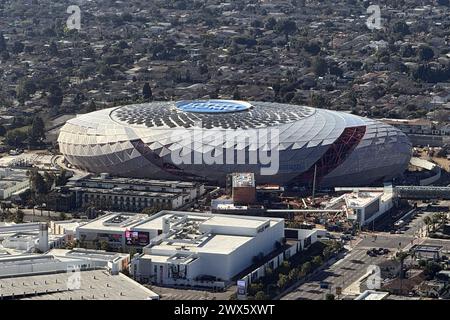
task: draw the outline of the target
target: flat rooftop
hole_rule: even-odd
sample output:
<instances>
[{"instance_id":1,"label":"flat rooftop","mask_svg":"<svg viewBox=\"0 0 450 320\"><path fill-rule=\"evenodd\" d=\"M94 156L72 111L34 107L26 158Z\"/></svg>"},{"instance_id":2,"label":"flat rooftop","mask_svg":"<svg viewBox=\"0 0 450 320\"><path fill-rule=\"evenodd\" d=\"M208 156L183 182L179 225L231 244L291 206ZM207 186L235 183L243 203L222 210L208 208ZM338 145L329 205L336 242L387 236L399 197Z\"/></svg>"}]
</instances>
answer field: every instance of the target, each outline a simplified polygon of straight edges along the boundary
<instances>
[{"instance_id":1,"label":"flat rooftop","mask_svg":"<svg viewBox=\"0 0 450 320\"><path fill-rule=\"evenodd\" d=\"M57 256L58 257L62 257L62 256L70 258L81 258L90 260L91 259L100 260L111 261L117 258L124 258L128 256L128 253L109 252L101 250L92 250L80 248L75 248L70 250L66 249L53 249L48 252L48 254Z\"/></svg>"},{"instance_id":2,"label":"flat rooftop","mask_svg":"<svg viewBox=\"0 0 450 320\"><path fill-rule=\"evenodd\" d=\"M382 300L386 298L389 294L388 292L377 291L371 290L366 290L354 300Z\"/></svg>"},{"instance_id":3,"label":"flat rooftop","mask_svg":"<svg viewBox=\"0 0 450 320\"><path fill-rule=\"evenodd\" d=\"M146 219L148 219L147 215L140 214L118 213L113 214L106 214L84 225L79 227L78 230L82 231L87 230L100 230L109 231L124 232L126 229L136 225Z\"/></svg>"},{"instance_id":4,"label":"flat rooftop","mask_svg":"<svg viewBox=\"0 0 450 320\"><path fill-rule=\"evenodd\" d=\"M109 177L103 178L99 176L93 177L89 177L83 176L81 177L73 177L69 180L69 184L74 184L83 182L104 183L131 185L145 186L166 187L193 188L198 186L200 184L197 182L182 181L160 180L139 179L133 178Z\"/></svg>"},{"instance_id":5,"label":"flat rooftop","mask_svg":"<svg viewBox=\"0 0 450 320\"><path fill-rule=\"evenodd\" d=\"M232 227L241 227L245 226L247 228L257 228L261 226L267 222L267 220L257 220L249 219L245 216L234 216L214 215L202 224L209 225L216 225Z\"/></svg>"},{"instance_id":6,"label":"flat rooftop","mask_svg":"<svg viewBox=\"0 0 450 320\"><path fill-rule=\"evenodd\" d=\"M197 251L202 252L209 252L214 253L228 254L232 252L249 241L253 240L253 237L245 236L226 235L222 235L218 234L219 235L214 235L210 238L197 249Z\"/></svg>"},{"instance_id":7,"label":"flat rooftop","mask_svg":"<svg viewBox=\"0 0 450 320\"><path fill-rule=\"evenodd\" d=\"M177 212L171 212L164 215L157 215L152 217L148 220L140 223L133 228L133 229L138 231L151 230L162 230L163 228L163 219L166 218L171 218L175 216L177 216ZM210 218L204 216L202 219L206 220Z\"/></svg>"},{"instance_id":8,"label":"flat rooftop","mask_svg":"<svg viewBox=\"0 0 450 320\"><path fill-rule=\"evenodd\" d=\"M194 243L188 244L190 243L178 242L173 239L164 240L161 244L157 245L151 247L151 250L162 250L173 251L178 250L187 251L193 253L200 253L204 252L206 253L229 254L234 251L247 242L252 240L253 237L246 236L224 235L212 235L206 238L203 242L199 244ZM152 256L160 256L156 254Z\"/></svg>"},{"instance_id":9,"label":"flat rooftop","mask_svg":"<svg viewBox=\"0 0 450 320\"><path fill-rule=\"evenodd\" d=\"M53 221L54 226L56 227L60 226L67 230L74 230L80 226L86 224L87 222L86 220L82 221L83 220L64 220L62 221Z\"/></svg>"},{"instance_id":10,"label":"flat rooftop","mask_svg":"<svg viewBox=\"0 0 450 320\"><path fill-rule=\"evenodd\" d=\"M365 207L378 198L380 198L383 200L387 199L387 197L391 196L392 198L392 195L385 194L382 192L355 192L347 194L344 196L347 206L352 207Z\"/></svg>"},{"instance_id":11,"label":"flat rooftop","mask_svg":"<svg viewBox=\"0 0 450 320\"><path fill-rule=\"evenodd\" d=\"M108 195L122 195L139 196L144 197L155 198L174 199L180 196L180 193L157 192L147 191L136 190L124 189L117 188L107 189L98 187L86 187L76 186L70 188L75 191L80 191L88 193L98 193Z\"/></svg>"},{"instance_id":12,"label":"flat rooftop","mask_svg":"<svg viewBox=\"0 0 450 320\"><path fill-rule=\"evenodd\" d=\"M158 297L155 293L131 279L122 274L116 275L112 275L104 270L93 270L91 271L83 271L79 273L62 273L30 276L0 279L1 293L4 297L11 297L14 295L14 299L35 300L145 300L151 297ZM68 285L72 288L77 288L73 290L69 290Z\"/></svg>"},{"instance_id":13,"label":"flat rooftop","mask_svg":"<svg viewBox=\"0 0 450 320\"><path fill-rule=\"evenodd\" d=\"M204 252L224 254L229 254L238 248L254 238L253 234L248 232L249 229L258 229L267 225L272 226L284 219L261 217L234 216L228 215L204 214L192 213L188 212L182 213L169 211L165 214L163 212L153 219L141 225L137 229L149 227L151 223L155 223L152 227L162 228L162 222L164 218L168 218L185 217L170 225L170 232L166 235L162 234L160 239L149 245L146 253L152 255L153 250L179 251L197 253Z\"/></svg>"},{"instance_id":14,"label":"flat rooftop","mask_svg":"<svg viewBox=\"0 0 450 320\"><path fill-rule=\"evenodd\" d=\"M238 174L233 174L232 179L232 186L235 187L255 187L255 183L254 174L252 173L240 173Z\"/></svg>"}]
</instances>

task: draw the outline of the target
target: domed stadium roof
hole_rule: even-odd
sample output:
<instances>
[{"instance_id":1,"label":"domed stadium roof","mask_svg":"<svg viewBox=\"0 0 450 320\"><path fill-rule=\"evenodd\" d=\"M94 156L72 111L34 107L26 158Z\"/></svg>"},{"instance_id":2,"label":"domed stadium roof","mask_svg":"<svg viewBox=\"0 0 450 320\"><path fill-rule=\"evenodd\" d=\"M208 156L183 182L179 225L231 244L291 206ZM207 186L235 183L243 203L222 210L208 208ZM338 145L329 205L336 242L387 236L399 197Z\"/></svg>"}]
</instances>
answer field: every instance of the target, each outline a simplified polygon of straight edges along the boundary
<instances>
[{"instance_id":1,"label":"domed stadium roof","mask_svg":"<svg viewBox=\"0 0 450 320\"><path fill-rule=\"evenodd\" d=\"M136 104L101 110L79 116L68 121L61 130L58 140L61 152L72 165L87 171L129 177L163 179L206 180L224 184L226 175L233 172L254 172L258 183L308 183L315 167L321 184L325 186L362 186L390 179L402 173L407 166L411 155L411 144L405 135L397 129L384 123L346 113L302 106L264 102L248 102L224 100L202 100L198 101L160 102ZM240 164L226 162L230 153L233 160L241 152L246 153L244 159L250 158L252 153L264 153L273 144L277 145L279 171L273 175L258 174L264 166L261 162ZM276 139L268 135L268 140L256 146L245 139L265 134L270 131L276 132ZM178 164L173 161L173 154L191 155L194 160L189 163ZM197 156L203 159L207 157L222 157L222 161L211 164L194 163ZM242 141L233 140L235 136L243 137ZM186 142L186 137L191 137L193 141ZM202 133L202 137L195 136L198 131Z\"/></svg>"},{"instance_id":2,"label":"domed stadium roof","mask_svg":"<svg viewBox=\"0 0 450 320\"><path fill-rule=\"evenodd\" d=\"M201 122L204 128L242 129L257 128L289 123L303 119L315 113L315 109L303 106L298 106L276 103L231 101L225 100L204 100L202 101L158 102L136 105L131 105L117 108L111 114L111 118L120 124L124 124L132 126L144 126L149 128L162 127L174 128L179 127L189 128L195 126L195 122Z\"/></svg>"}]
</instances>

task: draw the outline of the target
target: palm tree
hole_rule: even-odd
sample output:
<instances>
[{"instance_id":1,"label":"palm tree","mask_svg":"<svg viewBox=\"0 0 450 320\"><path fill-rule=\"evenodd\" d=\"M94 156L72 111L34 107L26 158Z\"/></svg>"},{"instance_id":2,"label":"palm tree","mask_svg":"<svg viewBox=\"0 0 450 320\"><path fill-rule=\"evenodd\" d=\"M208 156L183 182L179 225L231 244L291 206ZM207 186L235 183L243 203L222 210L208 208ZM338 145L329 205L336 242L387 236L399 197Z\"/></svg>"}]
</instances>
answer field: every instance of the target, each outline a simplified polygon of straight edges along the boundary
<instances>
[{"instance_id":1,"label":"palm tree","mask_svg":"<svg viewBox=\"0 0 450 320\"><path fill-rule=\"evenodd\" d=\"M404 274L403 275L404 266L404 262L409 255L409 253L404 251L400 251L396 253L396 258L400 263L400 275L399 273L400 281L400 291L402 291Z\"/></svg>"},{"instance_id":2,"label":"palm tree","mask_svg":"<svg viewBox=\"0 0 450 320\"><path fill-rule=\"evenodd\" d=\"M440 221L441 221L440 216L440 215L441 214L437 213L435 214L431 217L432 227L432 231L435 232L437 228L436 226L439 225Z\"/></svg>"}]
</instances>

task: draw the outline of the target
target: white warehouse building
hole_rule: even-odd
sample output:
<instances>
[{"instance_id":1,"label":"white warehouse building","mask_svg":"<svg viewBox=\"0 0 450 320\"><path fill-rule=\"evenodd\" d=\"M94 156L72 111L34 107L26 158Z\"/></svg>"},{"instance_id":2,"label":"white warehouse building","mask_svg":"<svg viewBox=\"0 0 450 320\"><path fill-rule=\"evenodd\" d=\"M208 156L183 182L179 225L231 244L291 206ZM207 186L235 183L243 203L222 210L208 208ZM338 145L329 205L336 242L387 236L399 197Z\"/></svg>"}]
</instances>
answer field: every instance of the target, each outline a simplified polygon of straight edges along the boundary
<instances>
[{"instance_id":1,"label":"white warehouse building","mask_svg":"<svg viewBox=\"0 0 450 320\"><path fill-rule=\"evenodd\" d=\"M160 235L150 240L150 244L143 248L143 252L133 258L130 270L135 279L142 282L151 282L162 285L177 285L208 286L223 287L235 276L253 264L254 257L260 254L267 255L276 249L276 242L281 242L284 237L284 219L278 218L239 216L204 213L162 211L138 227L141 231L162 230Z\"/></svg>"},{"instance_id":2,"label":"white warehouse building","mask_svg":"<svg viewBox=\"0 0 450 320\"><path fill-rule=\"evenodd\" d=\"M336 188L336 191L351 191L331 200L327 206L328 209L335 209L342 208L346 213L348 219L356 221L361 227L366 226L373 222L394 207L394 195L392 186L386 186L383 188Z\"/></svg>"}]
</instances>

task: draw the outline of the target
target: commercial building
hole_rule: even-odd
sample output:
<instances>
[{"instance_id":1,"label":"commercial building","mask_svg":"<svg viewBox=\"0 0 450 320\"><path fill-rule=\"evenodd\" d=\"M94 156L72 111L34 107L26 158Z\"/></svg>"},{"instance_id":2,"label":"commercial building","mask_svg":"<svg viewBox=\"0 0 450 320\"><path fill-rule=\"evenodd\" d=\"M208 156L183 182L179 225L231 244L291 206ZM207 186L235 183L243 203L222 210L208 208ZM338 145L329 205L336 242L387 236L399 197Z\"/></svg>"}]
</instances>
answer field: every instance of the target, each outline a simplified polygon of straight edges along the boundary
<instances>
[{"instance_id":1,"label":"commercial building","mask_svg":"<svg viewBox=\"0 0 450 320\"><path fill-rule=\"evenodd\" d=\"M346 193L339 197L332 199L327 205L327 209L342 209L347 214L347 218L356 222L361 226L368 225L374 221L392 208L394 204L394 194L393 189L390 185L384 188L374 188L354 189L353 192Z\"/></svg>"},{"instance_id":2,"label":"commercial building","mask_svg":"<svg viewBox=\"0 0 450 320\"><path fill-rule=\"evenodd\" d=\"M71 165L93 173L109 173L116 176L143 178L197 181L201 180L224 185L228 174L235 172L254 172L257 183L266 184L311 184L315 171L317 186L363 186L391 179L403 173L411 156L411 145L406 135L399 130L384 123L346 113L314 108L276 103L215 100L197 101L159 102L131 105L101 110L79 116L70 120L62 127L58 140L60 151Z\"/></svg>"},{"instance_id":3,"label":"commercial building","mask_svg":"<svg viewBox=\"0 0 450 320\"><path fill-rule=\"evenodd\" d=\"M148 245L151 238L158 235L154 233L144 232L139 233L135 228L141 223L149 219L148 215L143 214L121 213L110 213L112 214L107 214L90 221L86 224L81 226L76 229L76 237L80 242L81 245L90 248L99 248L102 242L106 242L109 248L118 250L120 248L125 249L129 247L141 247Z\"/></svg>"},{"instance_id":4,"label":"commercial building","mask_svg":"<svg viewBox=\"0 0 450 320\"><path fill-rule=\"evenodd\" d=\"M240 279L237 282L239 291L239 285L244 285L244 292L246 292L251 283L257 282L267 274L268 270L274 271L281 266L283 262L300 253L301 251L306 250L313 244L318 241L319 235L323 231L318 229L310 230L285 228L285 235L286 243L272 254L264 259L260 265L253 269L248 270L239 276Z\"/></svg>"},{"instance_id":5,"label":"commercial building","mask_svg":"<svg viewBox=\"0 0 450 320\"><path fill-rule=\"evenodd\" d=\"M34 275L21 277L0 278L0 285L2 289L0 295L0 300L12 299L17 300L125 300L159 300L159 296L155 293L137 282L121 273L113 275L102 269L77 272L69 272Z\"/></svg>"},{"instance_id":6,"label":"commercial building","mask_svg":"<svg viewBox=\"0 0 450 320\"><path fill-rule=\"evenodd\" d=\"M87 223L87 221L77 220L73 219L73 220L51 221L50 222L49 227L51 231L52 234L57 235L64 235L66 242L70 242L75 240L76 238L76 232L77 228Z\"/></svg>"},{"instance_id":7,"label":"commercial building","mask_svg":"<svg viewBox=\"0 0 450 320\"><path fill-rule=\"evenodd\" d=\"M297 240L299 242L300 246L301 249L304 250L308 248L313 244L318 241L319 233L320 235L320 230L316 229L300 229L286 228L285 231L286 238L291 239Z\"/></svg>"},{"instance_id":8,"label":"commercial building","mask_svg":"<svg viewBox=\"0 0 450 320\"><path fill-rule=\"evenodd\" d=\"M114 178L102 173L100 176L94 177L90 175L72 177L65 186L57 190L61 195L69 193L74 195L73 206L78 208L94 205L98 208L120 210L135 212L139 212L148 207L152 207L162 209L176 209L186 204L195 200L205 193L204 184L193 182L155 180Z\"/></svg>"},{"instance_id":9,"label":"commercial building","mask_svg":"<svg viewBox=\"0 0 450 320\"><path fill-rule=\"evenodd\" d=\"M81 300L130 300L159 299L158 295L121 273L128 270L130 260L129 254L108 252L96 250L88 250L77 248L71 250L55 249L45 254L0 255L0 300L6 299Z\"/></svg>"},{"instance_id":10,"label":"commercial building","mask_svg":"<svg viewBox=\"0 0 450 320\"><path fill-rule=\"evenodd\" d=\"M26 190L30 187L30 181L26 170L6 168L0 168L0 199L2 200L10 198L13 195L18 194Z\"/></svg>"},{"instance_id":11,"label":"commercial building","mask_svg":"<svg viewBox=\"0 0 450 320\"><path fill-rule=\"evenodd\" d=\"M103 268L114 274L127 269L129 264L129 254L121 253L115 253L103 251L87 250L80 248L76 248L71 250L55 249L45 254L25 254L0 256L0 277L11 277L32 275L39 274L56 273L67 272L71 270L78 270L80 271Z\"/></svg>"},{"instance_id":12,"label":"commercial building","mask_svg":"<svg viewBox=\"0 0 450 320\"><path fill-rule=\"evenodd\" d=\"M407 135L409 139L414 145L431 146L431 147L438 146L444 146L450 142L450 133L448 125L445 122L440 124L439 122L425 119L381 119L380 121L397 128Z\"/></svg>"},{"instance_id":13,"label":"commercial building","mask_svg":"<svg viewBox=\"0 0 450 320\"><path fill-rule=\"evenodd\" d=\"M250 266L253 262L256 256L266 256L276 249L276 243L281 243L284 238L284 219L275 218L222 215L202 213L178 212L164 211L139 226L140 230L162 232L158 237L150 239L150 244L144 248L142 253L134 257L130 271L138 281L155 283L161 285L181 285L211 287L224 287L238 274Z\"/></svg>"},{"instance_id":14,"label":"commercial building","mask_svg":"<svg viewBox=\"0 0 450 320\"><path fill-rule=\"evenodd\" d=\"M366 290L357 297L356 296L355 300L382 300L386 299L389 295L389 292L378 291L372 290Z\"/></svg>"},{"instance_id":15,"label":"commercial building","mask_svg":"<svg viewBox=\"0 0 450 320\"><path fill-rule=\"evenodd\" d=\"M0 247L9 252L14 253L33 252L37 250L41 252L45 252L52 248L58 248L62 246L66 243L66 239L65 235L51 233L46 223L26 223L22 224L12 224L0 226Z\"/></svg>"},{"instance_id":16,"label":"commercial building","mask_svg":"<svg viewBox=\"0 0 450 320\"><path fill-rule=\"evenodd\" d=\"M235 275L251 265L255 256L261 255L265 256L275 249L275 244L281 242L284 237L284 219L276 218L223 215L204 213L169 211L163 211L150 217L146 215L125 213L112 213L105 215L77 228L76 235L82 246L96 248L102 243L106 243L111 249L124 250L135 248L140 253L133 259L130 271L136 279L142 282L152 282L164 285L178 285L182 284L191 285L224 287Z\"/></svg>"},{"instance_id":17,"label":"commercial building","mask_svg":"<svg viewBox=\"0 0 450 320\"><path fill-rule=\"evenodd\" d=\"M240 204L253 204L256 200L256 185L254 175L253 173L233 173L232 176L232 198L234 203L239 205Z\"/></svg>"}]
</instances>

